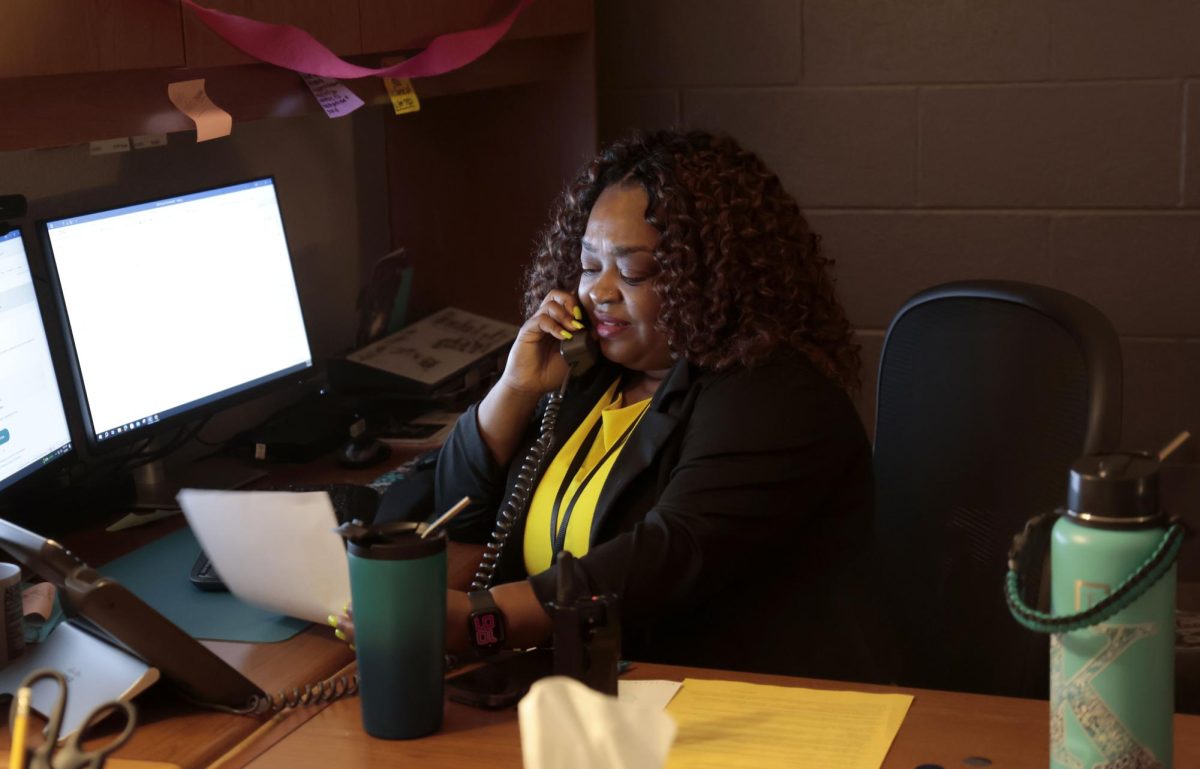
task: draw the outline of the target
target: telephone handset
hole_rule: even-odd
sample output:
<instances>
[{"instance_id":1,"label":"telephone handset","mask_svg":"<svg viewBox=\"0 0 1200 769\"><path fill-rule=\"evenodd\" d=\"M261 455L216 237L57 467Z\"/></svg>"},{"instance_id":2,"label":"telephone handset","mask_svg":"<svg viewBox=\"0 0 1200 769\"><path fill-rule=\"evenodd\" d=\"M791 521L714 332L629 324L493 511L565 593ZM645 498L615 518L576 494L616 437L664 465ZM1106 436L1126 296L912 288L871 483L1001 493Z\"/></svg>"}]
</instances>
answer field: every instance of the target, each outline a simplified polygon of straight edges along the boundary
<instances>
[{"instance_id":1,"label":"telephone handset","mask_svg":"<svg viewBox=\"0 0 1200 769\"><path fill-rule=\"evenodd\" d=\"M579 333L575 333L571 339L565 340L560 344L560 353L566 362L570 371L568 378L580 377L594 365L598 357L598 351L595 342L585 329Z\"/></svg>"},{"instance_id":2,"label":"telephone handset","mask_svg":"<svg viewBox=\"0 0 1200 769\"><path fill-rule=\"evenodd\" d=\"M598 360L599 354L596 344L584 328L560 344L560 353L568 364L569 372L559 389L551 393L540 424L538 437L527 453L521 465L513 491L500 509L495 526L469 589L473 592L489 588L505 545L520 516L527 510L535 481L552 447L554 432L565 391L570 380L587 372Z\"/></svg>"}]
</instances>

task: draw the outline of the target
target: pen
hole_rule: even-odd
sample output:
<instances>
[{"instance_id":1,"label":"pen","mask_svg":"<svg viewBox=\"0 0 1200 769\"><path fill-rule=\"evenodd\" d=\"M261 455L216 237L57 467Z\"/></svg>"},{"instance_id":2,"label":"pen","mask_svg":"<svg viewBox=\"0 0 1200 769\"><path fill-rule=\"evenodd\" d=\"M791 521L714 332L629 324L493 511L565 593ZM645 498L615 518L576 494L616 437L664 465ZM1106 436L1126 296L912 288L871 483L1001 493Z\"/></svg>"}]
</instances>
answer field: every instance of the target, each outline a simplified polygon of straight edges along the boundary
<instances>
[{"instance_id":1,"label":"pen","mask_svg":"<svg viewBox=\"0 0 1200 769\"><path fill-rule=\"evenodd\" d=\"M15 712L13 723L12 745L10 750L9 769L25 769L25 747L30 709L31 691L30 687L20 687L17 692L14 704Z\"/></svg>"},{"instance_id":2,"label":"pen","mask_svg":"<svg viewBox=\"0 0 1200 769\"><path fill-rule=\"evenodd\" d=\"M1156 456L1157 461L1162 462L1172 453L1191 437L1191 433L1187 429L1178 434L1175 438L1160 450Z\"/></svg>"},{"instance_id":3,"label":"pen","mask_svg":"<svg viewBox=\"0 0 1200 769\"><path fill-rule=\"evenodd\" d=\"M471 501L469 497L463 497L460 501L444 513L437 519L422 530L418 527L419 536L422 540L427 537L455 516L465 508Z\"/></svg>"}]
</instances>

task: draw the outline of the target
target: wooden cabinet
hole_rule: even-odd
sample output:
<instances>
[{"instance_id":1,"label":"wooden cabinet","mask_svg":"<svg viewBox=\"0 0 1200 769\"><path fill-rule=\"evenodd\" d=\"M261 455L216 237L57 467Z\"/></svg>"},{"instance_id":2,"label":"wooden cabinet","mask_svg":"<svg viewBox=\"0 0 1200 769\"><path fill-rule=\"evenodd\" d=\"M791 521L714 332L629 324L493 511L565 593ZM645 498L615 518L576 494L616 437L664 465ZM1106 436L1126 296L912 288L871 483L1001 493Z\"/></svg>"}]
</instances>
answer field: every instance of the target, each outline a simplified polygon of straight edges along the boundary
<instances>
[{"instance_id":1,"label":"wooden cabinet","mask_svg":"<svg viewBox=\"0 0 1200 769\"><path fill-rule=\"evenodd\" d=\"M177 0L3 0L6 17L0 27L0 102L7 104L0 126L0 151L76 144L98 139L188 130L193 123L169 103L165 89L173 81L202 78L213 101L232 114L234 122L309 114L321 110L299 77L291 71L252 61L212 32ZM200 0L200 4L268 22L292 24L308 31L337 54L369 67L379 66L384 55L415 52L436 35L477 27L502 18L515 0ZM586 64L585 101L595 96L591 77L593 7L591 0L537 0L526 9L505 38L482 58L454 72L417 81L422 100L562 78L564 70ZM378 77L345 81L368 104L387 104L387 96ZM594 123L594 105L589 100L586 114Z\"/></svg>"},{"instance_id":2,"label":"wooden cabinet","mask_svg":"<svg viewBox=\"0 0 1200 769\"><path fill-rule=\"evenodd\" d=\"M417 50L438 35L483 26L498 20L512 9L517 0L361 0L357 4L331 0L200 0L202 5L266 22L289 24L305 30L339 56ZM585 3L544 0L527 7L505 39L514 40L582 32L592 28L591 8ZM252 59L231 46L210 30L185 8L183 12L183 26L187 67L202 67L252 63Z\"/></svg>"},{"instance_id":3,"label":"wooden cabinet","mask_svg":"<svg viewBox=\"0 0 1200 769\"><path fill-rule=\"evenodd\" d=\"M263 22L292 25L304 30L339 56L349 56L363 53L359 5L354 2L331 0L197 0L201 6L229 12ZM254 63L253 59L231 46L202 23L190 9L183 8L183 31L187 67L210 67ZM392 2L391 6L402 6L407 4Z\"/></svg>"},{"instance_id":4,"label":"wooden cabinet","mask_svg":"<svg viewBox=\"0 0 1200 769\"><path fill-rule=\"evenodd\" d=\"M177 0L5 0L5 21L0 27L0 76L5 78L184 66L194 68L251 64L255 61L220 38ZM477 27L496 21L512 8L516 0L361 0L357 3L334 0L199 0L201 5L265 22L292 25L306 31L340 57L419 49L439 34ZM515 40L583 32L592 27L590 3L544 0L528 6L505 39Z\"/></svg>"},{"instance_id":5,"label":"wooden cabinet","mask_svg":"<svg viewBox=\"0 0 1200 769\"><path fill-rule=\"evenodd\" d=\"M182 66L185 62L183 40L180 28L180 4L175 0L5 0L2 6L3 18L0 22L0 76L5 78ZM19 105L9 103L7 109L19 109Z\"/></svg>"},{"instance_id":6,"label":"wooden cabinet","mask_svg":"<svg viewBox=\"0 0 1200 769\"><path fill-rule=\"evenodd\" d=\"M514 7L516 0L434 0L399 2L395 0L359 0L362 25L362 51L372 53L421 48L438 35L453 31L480 27L500 19ZM512 40L584 32L592 27L592 4L563 0L540 0L529 5L516 21L505 39Z\"/></svg>"},{"instance_id":7,"label":"wooden cabinet","mask_svg":"<svg viewBox=\"0 0 1200 769\"><path fill-rule=\"evenodd\" d=\"M512 9L517 0L361 0L356 4L317 0L201 0L202 4L265 22L290 24L305 30L340 56L414 50L421 48L439 34L484 26L498 20ZM518 19L505 39L513 40L581 32L591 29L592 15L588 4L558 0L545 0L529 6ZM185 9L183 23L187 66L196 67L251 63L251 59L227 44Z\"/></svg>"}]
</instances>

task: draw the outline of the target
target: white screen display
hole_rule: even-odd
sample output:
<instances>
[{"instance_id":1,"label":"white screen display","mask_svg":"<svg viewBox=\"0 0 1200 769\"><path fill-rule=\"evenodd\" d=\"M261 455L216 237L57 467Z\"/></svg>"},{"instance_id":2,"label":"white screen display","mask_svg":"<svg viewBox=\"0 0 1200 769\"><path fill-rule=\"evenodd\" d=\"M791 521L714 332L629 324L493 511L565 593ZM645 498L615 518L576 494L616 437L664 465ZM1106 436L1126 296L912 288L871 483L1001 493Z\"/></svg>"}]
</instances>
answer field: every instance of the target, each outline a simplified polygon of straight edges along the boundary
<instances>
[{"instance_id":1,"label":"white screen display","mask_svg":"<svg viewBox=\"0 0 1200 769\"><path fill-rule=\"evenodd\" d=\"M273 181L262 180L46 223L47 234L95 438L108 438L292 371L311 367L311 355Z\"/></svg>"},{"instance_id":2,"label":"white screen display","mask_svg":"<svg viewBox=\"0 0 1200 769\"><path fill-rule=\"evenodd\" d=\"M19 229L0 236L0 488L71 449L68 426L31 274Z\"/></svg>"}]
</instances>

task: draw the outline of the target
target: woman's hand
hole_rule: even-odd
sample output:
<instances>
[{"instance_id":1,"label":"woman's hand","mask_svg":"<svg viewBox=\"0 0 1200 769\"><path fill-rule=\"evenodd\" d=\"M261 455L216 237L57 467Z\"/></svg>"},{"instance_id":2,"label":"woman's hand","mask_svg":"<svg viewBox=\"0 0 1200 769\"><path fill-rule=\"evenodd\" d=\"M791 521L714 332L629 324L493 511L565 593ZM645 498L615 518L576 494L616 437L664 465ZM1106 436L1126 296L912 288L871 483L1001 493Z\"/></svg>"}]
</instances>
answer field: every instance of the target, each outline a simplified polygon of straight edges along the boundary
<instances>
[{"instance_id":1,"label":"woman's hand","mask_svg":"<svg viewBox=\"0 0 1200 769\"><path fill-rule=\"evenodd\" d=\"M328 617L328 624L334 628L334 633L337 638L348 643L351 649L355 650L355 631L353 619L353 611L351 606L348 602L343 609L343 613L339 615L330 614Z\"/></svg>"},{"instance_id":2,"label":"woman's hand","mask_svg":"<svg viewBox=\"0 0 1200 769\"><path fill-rule=\"evenodd\" d=\"M511 348L500 383L510 390L536 399L546 392L557 389L569 371L559 352L560 343L577 333L587 333L582 322L582 309L578 300L574 295L564 291L552 290L544 299L538 309L522 326Z\"/></svg>"},{"instance_id":3,"label":"woman's hand","mask_svg":"<svg viewBox=\"0 0 1200 769\"><path fill-rule=\"evenodd\" d=\"M481 403L476 415L480 435L497 463L505 466L511 461L538 401L545 392L558 389L570 370L559 352L559 344L576 333L587 333L580 321L582 309L576 297L568 292L554 290L547 295L535 313L523 324L511 348L503 374Z\"/></svg>"}]
</instances>

